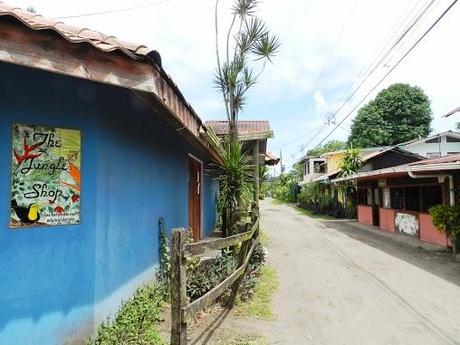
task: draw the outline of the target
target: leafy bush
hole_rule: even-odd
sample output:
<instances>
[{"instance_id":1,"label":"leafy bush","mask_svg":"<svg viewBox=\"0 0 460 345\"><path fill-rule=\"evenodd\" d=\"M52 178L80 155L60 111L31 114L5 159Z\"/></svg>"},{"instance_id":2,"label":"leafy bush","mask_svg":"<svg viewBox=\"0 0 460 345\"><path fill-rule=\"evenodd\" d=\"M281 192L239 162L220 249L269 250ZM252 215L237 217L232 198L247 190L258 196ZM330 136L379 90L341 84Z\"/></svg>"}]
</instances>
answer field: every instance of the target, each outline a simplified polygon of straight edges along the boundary
<instances>
[{"instance_id":1,"label":"leafy bush","mask_svg":"<svg viewBox=\"0 0 460 345\"><path fill-rule=\"evenodd\" d=\"M222 281L226 279L236 269L237 263L235 256L228 250L224 250L218 257L201 261L191 260L187 268L187 295L192 301L198 299L212 289ZM260 268L264 264L266 257L266 250L259 242L255 248L248 264L248 268L241 284L239 292L240 298L247 299L251 297L257 282L257 278Z\"/></svg>"},{"instance_id":2,"label":"leafy bush","mask_svg":"<svg viewBox=\"0 0 460 345\"><path fill-rule=\"evenodd\" d=\"M457 239L460 234L460 205L453 206L445 205L437 205L429 208L429 213L431 214L433 223L437 228L440 231L446 234L446 235L450 240L452 244L453 253L456 254L456 243Z\"/></svg>"},{"instance_id":3,"label":"leafy bush","mask_svg":"<svg viewBox=\"0 0 460 345\"><path fill-rule=\"evenodd\" d=\"M156 283L158 284L146 285L138 289L133 297L122 304L113 321L109 319L100 326L96 336L87 342L88 345L116 345L120 344L135 345L161 345L165 344L155 327L163 320L162 315L162 311L169 294L169 286L163 283Z\"/></svg>"},{"instance_id":4,"label":"leafy bush","mask_svg":"<svg viewBox=\"0 0 460 345\"><path fill-rule=\"evenodd\" d=\"M198 299L212 289L232 273L236 266L236 260L230 251L225 250L216 258L208 259L200 261L190 260L187 269L187 295L192 300Z\"/></svg>"},{"instance_id":5,"label":"leafy bush","mask_svg":"<svg viewBox=\"0 0 460 345\"><path fill-rule=\"evenodd\" d=\"M356 209L353 202L349 201L354 197L349 195L348 195L346 190L337 188L337 193L342 193L341 198L342 202L339 201L337 197L333 197L325 191L325 186L317 182L312 182L303 186L303 187L298 197L298 203L299 207L309 210L314 214L319 214L328 215L337 218L356 218Z\"/></svg>"}]
</instances>

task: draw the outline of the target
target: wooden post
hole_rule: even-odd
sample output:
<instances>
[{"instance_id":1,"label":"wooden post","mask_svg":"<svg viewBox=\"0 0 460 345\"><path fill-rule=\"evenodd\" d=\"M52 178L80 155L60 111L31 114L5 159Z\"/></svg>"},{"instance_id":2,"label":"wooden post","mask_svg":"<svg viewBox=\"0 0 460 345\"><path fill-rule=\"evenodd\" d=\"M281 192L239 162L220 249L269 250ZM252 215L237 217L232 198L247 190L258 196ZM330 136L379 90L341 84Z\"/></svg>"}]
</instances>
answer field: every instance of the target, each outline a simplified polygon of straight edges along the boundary
<instances>
[{"instance_id":1,"label":"wooden post","mask_svg":"<svg viewBox=\"0 0 460 345\"><path fill-rule=\"evenodd\" d=\"M252 243L252 239L254 238L254 234L253 237L247 240L242 243L238 257L237 264L237 268L241 267L243 264L247 255L248 251L249 248ZM233 307L236 300L237 295L239 287L244 277L245 273L244 271L243 274L232 284L231 289L231 294L228 303L228 307L231 308ZM246 228L243 232L247 231L247 225L251 225L248 223L246 223Z\"/></svg>"},{"instance_id":2,"label":"wooden post","mask_svg":"<svg viewBox=\"0 0 460 345\"><path fill-rule=\"evenodd\" d=\"M253 148L254 175L254 205L257 212L258 214L259 208L259 157L259 142L257 139Z\"/></svg>"},{"instance_id":3,"label":"wooden post","mask_svg":"<svg viewBox=\"0 0 460 345\"><path fill-rule=\"evenodd\" d=\"M174 229L172 233L171 273L171 345L187 345L187 324L183 320L183 308L187 305L186 288L186 264L184 254L184 247L187 235L185 229Z\"/></svg>"}]
</instances>

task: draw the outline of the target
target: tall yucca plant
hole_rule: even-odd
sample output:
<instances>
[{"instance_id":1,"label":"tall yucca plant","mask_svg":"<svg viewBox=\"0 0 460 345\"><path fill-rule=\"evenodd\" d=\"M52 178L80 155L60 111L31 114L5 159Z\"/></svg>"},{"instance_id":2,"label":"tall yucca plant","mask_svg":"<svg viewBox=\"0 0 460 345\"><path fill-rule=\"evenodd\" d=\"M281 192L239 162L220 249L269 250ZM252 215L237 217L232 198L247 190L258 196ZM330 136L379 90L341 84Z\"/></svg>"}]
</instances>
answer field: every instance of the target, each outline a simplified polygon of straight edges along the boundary
<instances>
[{"instance_id":1,"label":"tall yucca plant","mask_svg":"<svg viewBox=\"0 0 460 345\"><path fill-rule=\"evenodd\" d=\"M216 50L217 66L215 82L223 97L229 126L229 140L238 140L238 116L245 104L247 91L254 86L265 67L267 61L271 61L278 51L280 46L278 38L270 33L263 21L255 15L259 0L235 0L232 10L232 21L226 33L225 50L225 58L221 59L219 39L218 10L219 0L216 0L215 11ZM258 73L254 73L255 62L263 63Z\"/></svg>"},{"instance_id":2,"label":"tall yucca plant","mask_svg":"<svg viewBox=\"0 0 460 345\"><path fill-rule=\"evenodd\" d=\"M245 204L244 196L249 194L252 187L251 182L253 178L253 166L248 162L248 158L244 151L241 143L233 141L224 141L222 151L222 164L217 167L216 172L219 182L219 189L220 200L219 200L222 225L223 229L227 235L231 235L237 232L237 223L241 215L245 211L240 208Z\"/></svg>"}]
</instances>

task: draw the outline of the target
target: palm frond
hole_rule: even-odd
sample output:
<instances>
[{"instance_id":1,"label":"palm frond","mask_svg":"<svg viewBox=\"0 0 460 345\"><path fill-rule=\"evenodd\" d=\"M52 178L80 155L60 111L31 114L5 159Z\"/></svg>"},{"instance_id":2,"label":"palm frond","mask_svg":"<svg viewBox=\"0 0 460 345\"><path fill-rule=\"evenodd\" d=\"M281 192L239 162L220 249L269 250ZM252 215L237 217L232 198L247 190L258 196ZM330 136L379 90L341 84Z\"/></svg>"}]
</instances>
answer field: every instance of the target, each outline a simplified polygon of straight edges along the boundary
<instances>
[{"instance_id":1,"label":"palm frond","mask_svg":"<svg viewBox=\"0 0 460 345\"><path fill-rule=\"evenodd\" d=\"M238 15L240 18L249 17L254 15L259 2L258 0L237 0L235 4L232 9L234 14Z\"/></svg>"},{"instance_id":2,"label":"palm frond","mask_svg":"<svg viewBox=\"0 0 460 345\"><path fill-rule=\"evenodd\" d=\"M271 36L266 32L257 42L254 46L250 52L257 56L256 60L266 59L272 62L272 58L276 55L279 50L281 44L279 40L276 36Z\"/></svg>"}]
</instances>

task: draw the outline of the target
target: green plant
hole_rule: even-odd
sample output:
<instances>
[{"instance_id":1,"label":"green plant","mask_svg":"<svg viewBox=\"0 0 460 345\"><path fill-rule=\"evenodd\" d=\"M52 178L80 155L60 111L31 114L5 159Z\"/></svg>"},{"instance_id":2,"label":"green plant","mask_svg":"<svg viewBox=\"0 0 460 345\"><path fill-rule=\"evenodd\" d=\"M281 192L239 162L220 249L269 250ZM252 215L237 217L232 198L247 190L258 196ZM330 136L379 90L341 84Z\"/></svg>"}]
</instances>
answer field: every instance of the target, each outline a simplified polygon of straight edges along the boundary
<instances>
[{"instance_id":1,"label":"green plant","mask_svg":"<svg viewBox=\"0 0 460 345\"><path fill-rule=\"evenodd\" d=\"M394 145L420 137L426 137L431 131L430 127L432 119L431 115L430 100L420 87L404 84L394 84L385 89L380 91L374 99L360 109L351 126L351 131L348 142L354 145L358 145L362 147L367 147L387 145Z\"/></svg>"},{"instance_id":2,"label":"green plant","mask_svg":"<svg viewBox=\"0 0 460 345\"><path fill-rule=\"evenodd\" d=\"M121 344L132 345L164 345L165 343L161 337L157 329L157 325L163 321L162 314L163 309L168 296L168 285L164 283L157 283L150 285L146 285L138 289L132 298L124 302L113 320L108 320L100 325L95 337L87 341L87 345L117 345Z\"/></svg>"},{"instance_id":3,"label":"green plant","mask_svg":"<svg viewBox=\"0 0 460 345\"><path fill-rule=\"evenodd\" d=\"M159 220L159 232L160 252L159 254L160 258L159 269L157 276L160 281L164 281L169 282L170 278L171 270L171 263L170 244L168 238L166 234L165 224L165 220L162 216Z\"/></svg>"},{"instance_id":4,"label":"green plant","mask_svg":"<svg viewBox=\"0 0 460 345\"><path fill-rule=\"evenodd\" d=\"M245 210L244 205L249 203L252 195L252 187L253 169L246 156L241 143L229 141L223 142L222 157L222 164L217 166L212 173L216 175L219 182L219 206L222 228L226 235L231 235L237 232L237 222L244 214Z\"/></svg>"},{"instance_id":5,"label":"green plant","mask_svg":"<svg viewBox=\"0 0 460 345\"><path fill-rule=\"evenodd\" d=\"M232 253L225 249L218 257L201 261L199 260L190 260L187 266L187 294L190 299L194 300L204 295L232 273L236 266L236 261Z\"/></svg>"},{"instance_id":6,"label":"green plant","mask_svg":"<svg viewBox=\"0 0 460 345\"><path fill-rule=\"evenodd\" d=\"M445 205L437 205L429 208L429 213L431 214L433 223L437 228L440 231L446 234L452 245L453 253L455 256L457 252L456 243L457 239L460 234L460 206L458 205L453 206Z\"/></svg>"},{"instance_id":7,"label":"green plant","mask_svg":"<svg viewBox=\"0 0 460 345\"><path fill-rule=\"evenodd\" d=\"M277 38L270 33L263 21L255 15L259 0L235 0L232 11L232 20L227 32L225 43L225 58L221 59L219 40L218 9L219 0L216 0L215 15L216 49L217 68L215 80L216 85L221 92L225 106L229 127L229 141L237 141L238 135L238 115L245 103L247 91L254 86L263 70L267 61L271 61L278 51L280 44ZM263 61L262 67L259 73L255 74L250 59L254 62Z\"/></svg>"},{"instance_id":8,"label":"green plant","mask_svg":"<svg viewBox=\"0 0 460 345\"><path fill-rule=\"evenodd\" d=\"M237 305L236 312L237 315L255 317L268 320L272 320L276 317L272 310L271 303L275 292L279 285L279 281L277 273L275 269L269 266L265 266L260 269L254 289L253 294L250 299L241 299Z\"/></svg>"},{"instance_id":9,"label":"green plant","mask_svg":"<svg viewBox=\"0 0 460 345\"><path fill-rule=\"evenodd\" d=\"M310 182L303 186L298 198L298 206L313 213L314 215L319 214L326 215L337 218L356 218L355 195L354 188L345 186L335 186L325 185L318 182ZM334 188L334 194L332 194L332 188Z\"/></svg>"},{"instance_id":10,"label":"green plant","mask_svg":"<svg viewBox=\"0 0 460 345\"><path fill-rule=\"evenodd\" d=\"M361 151L359 147L349 147L345 152L344 156L340 162L339 166L341 171L339 175L342 176L349 176L357 172L362 165L363 164L362 159L362 155Z\"/></svg>"},{"instance_id":11,"label":"green plant","mask_svg":"<svg viewBox=\"0 0 460 345\"><path fill-rule=\"evenodd\" d=\"M295 164L291 170L288 173L281 175L277 178L271 181L272 196L276 199L287 202L296 202L298 194L299 189L298 184L302 178L302 166L299 164Z\"/></svg>"}]
</instances>

